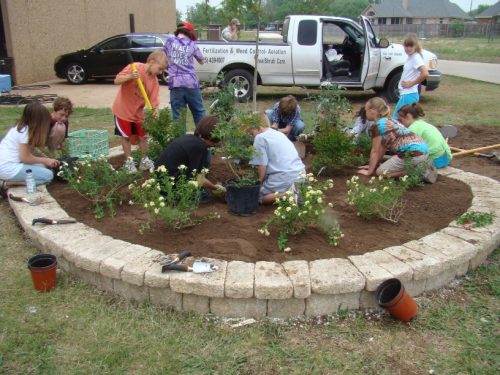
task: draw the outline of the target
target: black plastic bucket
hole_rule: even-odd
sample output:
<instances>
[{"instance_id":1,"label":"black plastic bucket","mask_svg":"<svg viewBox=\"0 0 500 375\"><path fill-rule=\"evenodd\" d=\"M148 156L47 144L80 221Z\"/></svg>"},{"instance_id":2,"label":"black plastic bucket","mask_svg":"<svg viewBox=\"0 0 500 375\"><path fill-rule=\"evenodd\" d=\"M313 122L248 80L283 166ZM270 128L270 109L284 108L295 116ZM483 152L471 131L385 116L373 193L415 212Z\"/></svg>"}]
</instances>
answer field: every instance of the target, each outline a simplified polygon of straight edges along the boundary
<instances>
[{"instance_id":1,"label":"black plastic bucket","mask_svg":"<svg viewBox=\"0 0 500 375\"><path fill-rule=\"evenodd\" d=\"M238 186L231 182L226 185L226 198L229 211L234 214L242 216L250 216L256 213L257 208L259 203L260 184Z\"/></svg>"}]
</instances>

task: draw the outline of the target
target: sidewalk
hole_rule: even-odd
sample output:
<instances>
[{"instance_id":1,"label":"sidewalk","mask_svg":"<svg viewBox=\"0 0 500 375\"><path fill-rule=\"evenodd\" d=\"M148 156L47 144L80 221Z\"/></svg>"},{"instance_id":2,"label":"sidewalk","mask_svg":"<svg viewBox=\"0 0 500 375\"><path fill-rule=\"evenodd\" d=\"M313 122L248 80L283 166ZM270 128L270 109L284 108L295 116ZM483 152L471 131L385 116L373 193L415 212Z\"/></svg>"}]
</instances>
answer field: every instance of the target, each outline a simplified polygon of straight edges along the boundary
<instances>
[{"instance_id":1,"label":"sidewalk","mask_svg":"<svg viewBox=\"0 0 500 375\"><path fill-rule=\"evenodd\" d=\"M470 62L443 60L439 60L438 69L442 74L462 77L472 79L493 83L500 84L500 64L495 64Z\"/></svg>"},{"instance_id":2,"label":"sidewalk","mask_svg":"<svg viewBox=\"0 0 500 375\"><path fill-rule=\"evenodd\" d=\"M49 85L49 88L22 90L12 90L9 94L15 95L28 96L51 94L55 94L68 97L76 107L103 108L111 108L113 101L119 87L115 85L110 81L105 81L97 82L91 81L82 85L74 85L62 80L51 80L51 81L35 83L31 85ZM170 101L168 88L164 85L160 85L160 108L168 106Z\"/></svg>"}]
</instances>

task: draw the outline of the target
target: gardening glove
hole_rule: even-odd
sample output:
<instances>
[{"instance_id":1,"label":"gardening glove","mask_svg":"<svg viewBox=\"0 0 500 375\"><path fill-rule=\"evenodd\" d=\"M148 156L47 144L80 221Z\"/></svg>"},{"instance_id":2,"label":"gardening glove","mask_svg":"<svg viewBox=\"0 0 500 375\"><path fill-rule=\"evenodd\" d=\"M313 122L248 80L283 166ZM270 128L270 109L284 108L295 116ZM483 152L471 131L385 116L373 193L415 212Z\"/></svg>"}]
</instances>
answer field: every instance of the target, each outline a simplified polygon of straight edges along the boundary
<instances>
[{"instance_id":1,"label":"gardening glove","mask_svg":"<svg viewBox=\"0 0 500 375\"><path fill-rule=\"evenodd\" d=\"M219 184L215 184L216 189L216 193L223 194L227 193L226 192L226 188L223 186Z\"/></svg>"}]
</instances>

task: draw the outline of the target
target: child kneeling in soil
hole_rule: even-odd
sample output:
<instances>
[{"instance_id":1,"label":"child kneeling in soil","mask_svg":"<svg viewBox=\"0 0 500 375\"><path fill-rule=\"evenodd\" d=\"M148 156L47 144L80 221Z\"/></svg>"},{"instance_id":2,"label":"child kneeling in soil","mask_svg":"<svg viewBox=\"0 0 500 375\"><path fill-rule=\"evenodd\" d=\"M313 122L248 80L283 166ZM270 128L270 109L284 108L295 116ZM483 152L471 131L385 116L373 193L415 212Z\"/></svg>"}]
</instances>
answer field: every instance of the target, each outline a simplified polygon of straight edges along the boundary
<instances>
[{"instance_id":1,"label":"child kneeling in soil","mask_svg":"<svg viewBox=\"0 0 500 375\"><path fill-rule=\"evenodd\" d=\"M131 138L138 137L138 142L142 157L139 168L143 171L153 167L153 162L146 156L147 148L147 141L146 134L142 127L144 116L145 99L139 89L137 79L140 78L154 111L157 111L160 103L159 90L159 85L157 75L167 68L167 58L165 54L161 49L153 52L149 55L145 64L141 63L134 63L137 71L133 70L131 64L125 67L115 78L114 83L120 86L112 107L115 123L115 134L122 137L122 145L126 160L124 167L131 173L138 172L134 162L131 158Z\"/></svg>"},{"instance_id":2,"label":"child kneeling in soil","mask_svg":"<svg viewBox=\"0 0 500 375\"><path fill-rule=\"evenodd\" d=\"M50 113L51 117L50 131L47 143L48 149L52 151L57 150L62 150L64 147L64 140L68 137L69 123L69 117L73 112L73 104L67 97L57 97L53 103L53 111Z\"/></svg>"},{"instance_id":3,"label":"child kneeling in soil","mask_svg":"<svg viewBox=\"0 0 500 375\"><path fill-rule=\"evenodd\" d=\"M250 164L258 167L258 178L261 183L260 194L260 204L271 204L285 192L293 188L295 182L302 182L305 175L305 167L300 158L294 145L287 137L284 133L272 130L269 126L269 119L264 113L260 113L260 128L249 128L248 130L254 137L254 146L256 150L256 155L250 160Z\"/></svg>"},{"instance_id":4,"label":"child kneeling in soil","mask_svg":"<svg viewBox=\"0 0 500 375\"><path fill-rule=\"evenodd\" d=\"M168 144L154 164L155 170L161 166L165 166L168 172L169 176L175 177L179 176L180 171L179 166L183 165L187 167L186 170L187 176L191 176L195 169L198 174L198 180L202 182L204 188L219 193L225 193L226 189L222 185L213 183L204 177L201 173L202 169L210 167L209 147L216 147L219 140L213 137L212 133L219 119L215 116L208 116L202 118L197 125L194 134L189 134L178 137ZM205 190L202 194L202 202L209 200Z\"/></svg>"},{"instance_id":5,"label":"child kneeling in soil","mask_svg":"<svg viewBox=\"0 0 500 375\"><path fill-rule=\"evenodd\" d=\"M21 116L16 125L9 130L0 143L0 194L6 198L8 186L25 185L26 171L31 169L36 185L46 184L52 181L54 176L53 171L49 168L54 168L58 166L59 162L55 159L35 155L35 148L44 148L46 145L50 127L50 113L42 104L36 102L26 105Z\"/></svg>"},{"instance_id":6,"label":"child kneeling in soil","mask_svg":"<svg viewBox=\"0 0 500 375\"><path fill-rule=\"evenodd\" d=\"M405 105L399 110L398 115L399 121L413 132L423 138L429 148L429 158L433 161L436 168L443 168L449 165L452 159L452 154L450 148L442 134L437 128L421 119L425 114L422 107L419 103L414 103L410 105Z\"/></svg>"},{"instance_id":7,"label":"child kneeling in soil","mask_svg":"<svg viewBox=\"0 0 500 375\"><path fill-rule=\"evenodd\" d=\"M369 164L359 168L358 173L366 176L387 174L387 176L398 177L405 175L405 158L411 158L411 162L415 167L422 166L425 171L433 163L428 163L428 147L423 139L393 119L389 118L390 112L390 108L382 98L376 97L369 100L365 105L366 115L368 120L375 121L371 129L372 145L370 156ZM393 154L391 158L379 165L387 150ZM429 182L435 182L435 177L429 177Z\"/></svg>"}]
</instances>

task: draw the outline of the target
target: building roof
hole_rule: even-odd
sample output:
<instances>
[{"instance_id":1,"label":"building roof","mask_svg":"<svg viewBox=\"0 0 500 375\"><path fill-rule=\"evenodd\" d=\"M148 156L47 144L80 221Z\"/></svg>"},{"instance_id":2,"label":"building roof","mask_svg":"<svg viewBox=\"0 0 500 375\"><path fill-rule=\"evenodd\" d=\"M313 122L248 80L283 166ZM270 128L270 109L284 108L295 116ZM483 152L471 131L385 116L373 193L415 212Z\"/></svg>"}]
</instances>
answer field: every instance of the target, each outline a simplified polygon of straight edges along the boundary
<instances>
[{"instance_id":1,"label":"building roof","mask_svg":"<svg viewBox=\"0 0 500 375\"><path fill-rule=\"evenodd\" d=\"M487 9L475 17L477 18L488 18L498 16L500 16L500 1L495 4L491 6Z\"/></svg>"},{"instance_id":2,"label":"building roof","mask_svg":"<svg viewBox=\"0 0 500 375\"><path fill-rule=\"evenodd\" d=\"M468 19L472 18L457 5L447 0L384 0L379 4L371 4L370 6L374 11L376 17L395 17L418 18L453 18ZM408 4L406 10L403 5L406 1Z\"/></svg>"}]
</instances>

